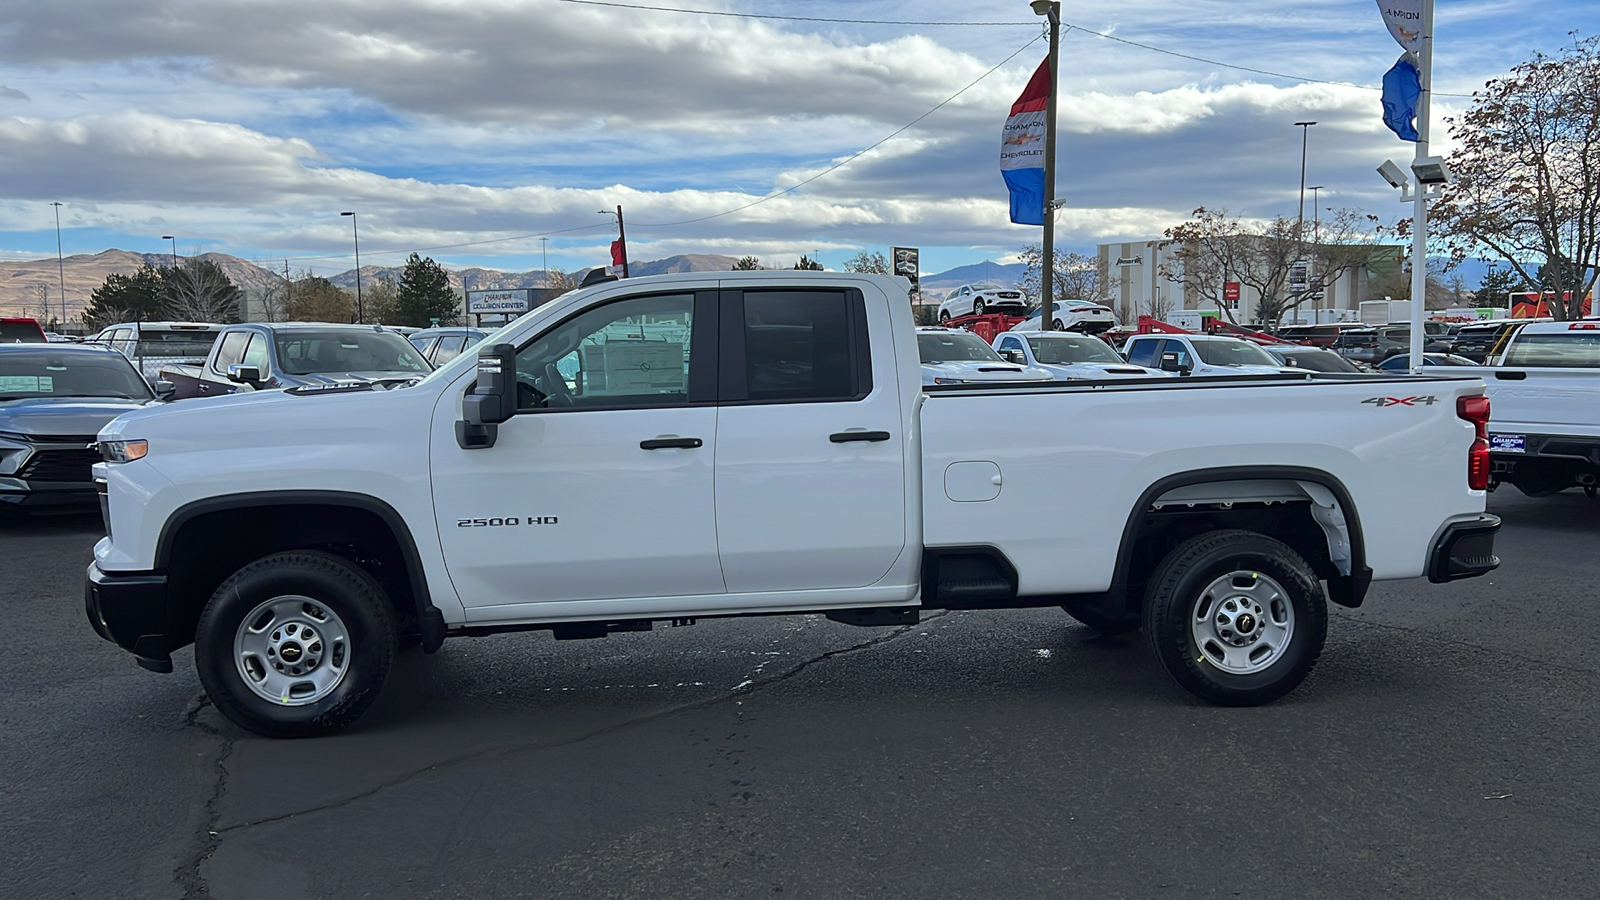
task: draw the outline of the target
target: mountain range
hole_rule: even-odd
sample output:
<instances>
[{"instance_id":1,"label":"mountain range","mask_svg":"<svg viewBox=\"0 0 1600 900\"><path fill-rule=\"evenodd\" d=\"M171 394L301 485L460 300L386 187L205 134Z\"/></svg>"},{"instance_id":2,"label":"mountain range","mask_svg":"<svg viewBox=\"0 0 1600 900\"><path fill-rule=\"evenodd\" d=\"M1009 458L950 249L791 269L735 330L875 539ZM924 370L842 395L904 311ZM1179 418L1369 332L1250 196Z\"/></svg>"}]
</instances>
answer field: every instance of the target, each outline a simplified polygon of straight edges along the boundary
<instances>
[{"instance_id":1,"label":"mountain range","mask_svg":"<svg viewBox=\"0 0 1600 900\"><path fill-rule=\"evenodd\" d=\"M171 255L110 249L98 253L66 256L56 266L48 259L0 262L0 316L30 316L46 322L63 317L62 293L65 287L65 315L68 320L79 318L92 293L112 274L130 275L146 264L165 266L173 264ZM923 276L921 283L925 299L938 300L951 289L962 284L989 281L1011 284L1021 277L1022 265L986 262ZM447 269L450 284L458 290L505 289L545 286L547 273L541 270L510 272L483 268ZM683 254L658 260L631 262L630 274L636 276L672 273L732 270L736 257L711 254ZM215 263L248 295L282 282L283 274L247 260L223 253L204 253L195 258ZM361 283L370 285L380 279L399 280L404 267L368 266L360 267ZM328 278L333 284L353 291L357 284L354 268ZM590 270L584 269L570 274L579 280Z\"/></svg>"}]
</instances>

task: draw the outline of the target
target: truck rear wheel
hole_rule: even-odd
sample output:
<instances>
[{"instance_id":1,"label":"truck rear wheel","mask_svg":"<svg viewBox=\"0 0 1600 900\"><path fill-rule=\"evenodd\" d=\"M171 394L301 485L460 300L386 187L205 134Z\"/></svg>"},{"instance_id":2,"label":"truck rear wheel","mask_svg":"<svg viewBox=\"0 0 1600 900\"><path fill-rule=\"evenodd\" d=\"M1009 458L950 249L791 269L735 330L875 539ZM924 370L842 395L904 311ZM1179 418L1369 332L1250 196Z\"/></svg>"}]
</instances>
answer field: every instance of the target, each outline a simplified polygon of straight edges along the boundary
<instances>
[{"instance_id":1,"label":"truck rear wheel","mask_svg":"<svg viewBox=\"0 0 1600 900\"><path fill-rule=\"evenodd\" d=\"M1148 589L1144 614L1145 627L1163 668L1186 690L1213 704L1250 707L1274 701L1295 689L1310 672L1323 648L1327 626L1326 600L1315 572L1292 548L1263 534L1240 530L1222 530L1193 537L1172 550L1157 567Z\"/></svg>"},{"instance_id":2,"label":"truck rear wheel","mask_svg":"<svg viewBox=\"0 0 1600 900\"><path fill-rule=\"evenodd\" d=\"M267 556L240 569L215 591L197 625L195 660L200 679L212 703L231 721L251 732L270 737L306 737L328 733L352 723L370 706L387 676L397 645L397 628L391 604L380 585L367 574L339 557L314 551L293 551Z\"/></svg>"}]
</instances>

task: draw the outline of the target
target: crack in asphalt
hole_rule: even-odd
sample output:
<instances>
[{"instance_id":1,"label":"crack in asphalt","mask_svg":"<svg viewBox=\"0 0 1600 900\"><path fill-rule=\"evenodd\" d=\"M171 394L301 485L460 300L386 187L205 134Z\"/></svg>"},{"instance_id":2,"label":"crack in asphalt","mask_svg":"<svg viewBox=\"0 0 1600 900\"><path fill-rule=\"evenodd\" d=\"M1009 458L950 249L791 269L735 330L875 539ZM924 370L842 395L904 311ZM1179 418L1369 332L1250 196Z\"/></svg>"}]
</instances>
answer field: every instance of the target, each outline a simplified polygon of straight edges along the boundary
<instances>
[{"instance_id":1,"label":"crack in asphalt","mask_svg":"<svg viewBox=\"0 0 1600 900\"><path fill-rule=\"evenodd\" d=\"M228 773L226 764L232 754L236 738L227 733L199 720L199 714L211 703L202 691L184 714L184 724L202 731L219 739L221 743L214 764L217 775L213 791L204 805L204 817L196 836L196 849L177 864L174 870L174 881L183 891L181 900L208 900L211 896L208 886L200 873L200 868L216 851L220 843L220 833L216 826L220 818L220 804L227 791Z\"/></svg>"},{"instance_id":2,"label":"crack in asphalt","mask_svg":"<svg viewBox=\"0 0 1600 900\"><path fill-rule=\"evenodd\" d=\"M359 802L433 771L480 759L571 746L671 716L708 708L795 677L812 667L839 657L868 650L896 639L935 620L949 615L950 611L944 610L921 619L919 623L900 626L860 643L822 653L775 675L746 681L723 693L591 730L568 739L550 743L518 744L481 749L404 773L362 792L315 806L220 828L215 827L217 820L212 803L206 804L209 818L201 838L207 842L193 864L194 874L198 881L198 865L215 850L221 836L314 813L337 809ZM233 747L230 739L223 756L218 761L219 769ZM186 894L183 900L199 900L209 894ZM221 800L223 786L221 782L212 802ZM215 733L209 726L200 726Z\"/></svg>"}]
</instances>

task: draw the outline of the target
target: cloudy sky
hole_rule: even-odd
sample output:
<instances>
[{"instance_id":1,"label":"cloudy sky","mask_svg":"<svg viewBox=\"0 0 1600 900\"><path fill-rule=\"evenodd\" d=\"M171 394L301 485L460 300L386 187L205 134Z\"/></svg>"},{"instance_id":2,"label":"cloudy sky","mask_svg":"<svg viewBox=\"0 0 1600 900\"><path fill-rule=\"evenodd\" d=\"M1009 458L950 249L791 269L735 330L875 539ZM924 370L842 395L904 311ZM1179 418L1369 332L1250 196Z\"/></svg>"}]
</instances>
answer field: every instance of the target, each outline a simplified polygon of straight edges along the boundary
<instances>
[{"instance_id":1,"label":"cloudy sky","mask_svg":"<svg viewBox=\"0 0 1600 900\"><path fill-rule=\"evenodd\" d=\"M922 246L924 272L1014 255L1039 229L1010 225L996 154L1005 113L1047 47L1024 0L621 0L614 4L547 0L6 0L0 23L0 260L54 255L53 200L59 201L65 253L168 250L161 234L178 234L178 252L217 251L324 275L350 268L351 224L339 211L358 211L363 264L397 265L413 249L457 267L538 268L543 234L552 268L602 264L615 227L596 211L623 204L635 260L687 252L750 253L776 264L818 252L831 269L860 249ZM1087 0L1065 3L1061 72L1058 236L1067 247L1155 236L1201 204L1262 216L1296 211L1301 120L1312 119L1307 183L1324 185L1323 206L1359 206L1390 219L1403 212L1372 167L1411 150L1381 126L1377 82L1399 54L1371 0ZM1553 50L1594 13L1592 0L1438 0L1435 89L1464 96L1538 49ZM699 14L622 6L909 23L872 24ZM903 128L897 136L791 192L757 203L829 169ZM1463 108L1466 96L1436 98L1439 118Z\"/></svg>"}]
</instances>

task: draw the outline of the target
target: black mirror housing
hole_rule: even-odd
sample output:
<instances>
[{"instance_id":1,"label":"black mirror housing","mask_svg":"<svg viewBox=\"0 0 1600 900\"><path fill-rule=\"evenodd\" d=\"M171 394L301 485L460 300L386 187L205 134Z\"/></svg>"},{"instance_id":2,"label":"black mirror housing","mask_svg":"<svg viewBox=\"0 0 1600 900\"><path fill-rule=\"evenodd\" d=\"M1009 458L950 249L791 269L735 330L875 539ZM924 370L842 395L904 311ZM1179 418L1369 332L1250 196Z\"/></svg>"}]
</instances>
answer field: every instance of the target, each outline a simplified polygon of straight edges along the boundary
<instances>
[{"instance_id":1,"label":"black mirror housing","mask_svg":"<svg viewBox=\"0 0 1600 900\"><path fill-rule=\"evenodd\" d=\"M479 425L498 424L509 420L516 410L516 348L510 344L498 344L478 350L477 380L473 392L463 399L464 418L468 423Z\"/></svg>"},{"instance_id":2,"label":"black mirror housing","mask_svg":"<svg viewBox=\"0 0 1600 900\"><path fill-rule=\"evenodd\" d=\"M157 398L163 401L170 401L176 393L176 385L170 381L162 380L157 380L152 387Z\"/></svg>"},{"instance_id":3,"label":"black mirror housing","mask_svg":"<svg viewBox=\"0 0 1600 900\"><path fill-rule=\"evenodd\" d=\"M253 387L258 386L262 379L259 367L237 364L228 365L227 377L230 382L249 385Z\"/></svg>"},{"instance_id":4,"label":"black mirror housing","mask_svg":"<svg viewBox=\"0 0 1600 900\"><path fill-rule=\"evenodd\" d=\"M1182 365L1179 360L1178 354L1174 353L1163 353L1160 362L1160 370L1167 372L1176 372L1180 374L1187 374L1189 367Z\"/></svg>"}]
</instances>

